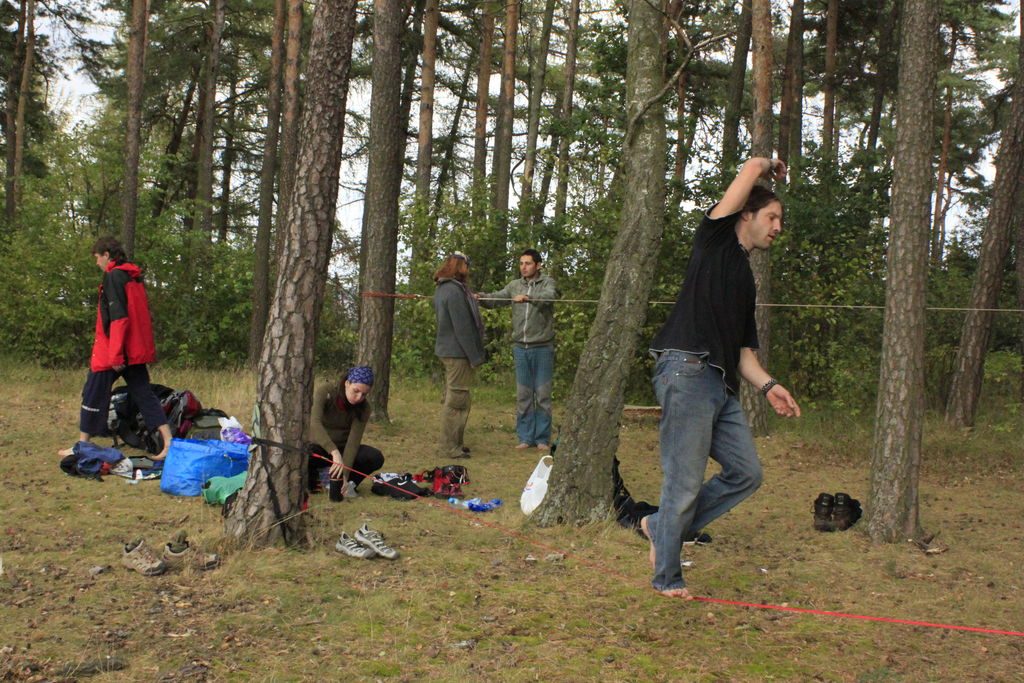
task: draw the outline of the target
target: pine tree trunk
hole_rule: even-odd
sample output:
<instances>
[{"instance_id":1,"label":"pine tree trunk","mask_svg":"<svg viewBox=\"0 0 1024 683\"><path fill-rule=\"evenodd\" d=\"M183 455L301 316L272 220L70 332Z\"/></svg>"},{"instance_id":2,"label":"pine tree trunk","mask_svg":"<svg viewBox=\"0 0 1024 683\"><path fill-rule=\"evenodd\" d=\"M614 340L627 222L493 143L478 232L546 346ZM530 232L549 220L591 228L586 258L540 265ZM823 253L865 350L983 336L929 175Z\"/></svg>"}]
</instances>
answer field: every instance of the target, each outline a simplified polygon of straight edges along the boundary
<instances>
[{"instance_id":1,"label":"pine tree trunk","mask_svg":"<svg viewBox=\"0 0 1024 683\"><path fill-rule=\"evenodd\" d=\"M544 93L549 48L555 4L555 0L546 0L543 12L541 34L533 46L531 57L531 80L528 104L527 141L523 167L520 206L520 223L528 226L532 216L533 188L539 131L541 105Z\"/></svg>"},{"instance_id":2,"label":"pine tree trunk","mask_svg":"<svg viewBox=\"0 0 1024 683\"><path fill-rule=\"evenodd\" d=\"M433 204L435 213L440 210L449 178L453 176L452 170L455 159L456 148L459 140L459 131L463 114L467 103L469 83L473 71L471 58L464 69L463 80L460 87L458 101L456 105L442 160L439 168L435 194ZM436 234L436 226L432 221L431 226L435 231L429 235L428 240L432 245Z\"/></svg>"},{"instance_id":3,"label":"pine tree trunk","mask_svg":"<svg viewBox=\"0 0 1024 683\"><path fill-rule=\"evenodd\" d=\"M973 425L981 392L985 358L990 340L993 315L990 309L996 307L1004 275L1007 255L1015 224L1022 225L1021 214L1016 211L1019 193L1024 183L1024 70L1024 40L1019 46L1019 68L1012 90L1012 102L1010 114L1003 127L996 162L996 177L994 182L992 203L985 228L969 307L962 330L945 416L946 422L954 426L965 427ZM1018 251L1017 264L1023 259Z\"/></svg>"},{"instance_id":4,"label":"pine tree trunk","mask_svg":"<svg viewBox=\"0 0 1024 683\"><path fill-rule=\"evenodd\" d=\"M209 47L203 79L203 109L197 131L199 149L196 188L196 202L195 213L199 228L207 237L213 230L213 169L216 93L222 37L225 18L225 0L213 0L211 22L208 35Z\"/></svg>"},{"instance_id":5,"label":"pine tree trunk","mask_svg":"<svg viewBox=\"0 0 1024 683\"><path fill-rule=\"evenodd\" d=\"M180 149L191 111L191 107L198 84L199 73L197 69L193 73L183 100L181 110L175 120L170 139L165 149L165 160L162 176L156 183L156 195L152 214L153 218L158 218L162 213L168 201L167 195L175 169L178 165L175 159Z\"/></svg>"},{"instance_id":6,"label":"pine tree trunk","mask_svg":"<svg viewBox=\"0 0 1024 683\"><path fill-rule=\"evenodd\" d=\"M895 28L899 20L900 0L893 0L889 20L883 23L879 39L879 59L876 65L876 74L874 78L874 97L869 122L866 149L871 150L876 149L881 122L885 95L891 90L892 75L896 70L893 47Z\"/></svg>"},{"instance_id":7,"label":"pine tree trunk","mask_svg":"<svg viewBox=\"0 0 1024 683\"><path fill-rule=\"evenodd\" d=\"M221 242L227 241L230 222L230 209L231 187L233 169L236 153L234 142L235 119L236 113L237 84L233 81L229 87L229 96L227 102L226 119L224 127L224 139L223 168L221 178L221 189L219 201L218 222L218 237Z\"/></svg>"},{"instance_id":8,"label":"pine tree trunk","mask_svg":"<svg viewBox=\"0 0 1024 683\"><path fill-rule=\"evenodd\" d=\"M607 519L611 509L613 488L612 465L617 448L624 388L645 316L664 224L667 144L664 108L659 102L648 106L665 84L665 0L630 0L628 10L628 47L626 89L627 130L623 155L623 201L620 227L609 259L596 316L579 362L560 435L559 449L544 502L532 515L539 525L599 523Z\"/></svg>"},{"instance_id":9,"label":"pine tree trunk","mask_svg":"<svg viewBox=\"0 0 1024 683\"><path fill-rule=\"evenodd\" d=\"M276 289L258 371L257 404L264 438L298 447L304 444L311 404L314 374L314 349L325 286L337 198L349 71L355 22L355 0L320 0L315 10L309 56L309 79L297 159L293 201L289 206ZM306 455L269 447L258 449L250 461L248 478L226 520L226 534L260 547L280 542L290 545L306 544L305 515L301 509L306 487Z\"/></svg>"},{"instance_id":10,"label":"pine tree trunk","mask_svg":"<svg viewBox=\"0 0 1024 683\"><path fill-rule=\"evenodd\" d=\"M487 156L487 127L489 96L489 87L492 70L492 60L494 25L494 16L488 2L481 4L481 35L479 53L479 65L477 83L477 93L475 117L473 180L475 186L482 187L487 174L486 162Z\"/></svg>"},{"instance_id":11,"label":"pine tree trunk","mask_svg":"<svg viewBox=\"0 0 1024 683\"><path fill-rule=\"evenodd\" d=\"M13 175L13 188L15 215L21 206L23 183L22 177L27 134L25 121L31 90L32 79L34 74L35 42L35 0L28 0L26 7L25 22L25 34L24 51L16 117Z\"/></svg>"},{"instance_id":12,"label":"pine tree trunk","mask_svg":"<svg viewBox=\"0 0 1024 683\"><path fill-rule=\"evenodd\" d=\"M951 85L946 85L945 90L942 139L942 144L939 159L937 176L934 194L934 208L932 216L931 264L936 265L941 264L944 247L945 223L946 180L951 147L953 102L953 90ZM948 63L951 74L955 65L959 29L953 26L951 32L949 58Z\"/></svg>"},{"instance_id":13,"label":"pine tree trunk","mask_svg":"<svg viewBox=\"0 0 1024 683\"><path fill-rule=\"evenodd\" d=\"M492 166L493 172L492 206L495 219L500 226L506 226L509 203L509 188L511 181L511 163L514 114L516 54L520 4L522 0L505 0L505 15L502 74L495 127L495 137ZM504 243L499 249L504 252Z\"/></svg>"},{"instance_id":14,"label":"pine tree trunk","mask_svg":"<svg viewBox=\"0 0 1024 683\"><path fill-rule=\"evenodd\" d=\"M799 158L801 145L800 132L801 124L794 120L802 118L802 89L804 13L804 0L793 0L788 34L783 92L780 101L778 157L789 164L791 158Z\"/></svg>"},{"instance_id":15,"label":"pine tree trunk","mask_svg":"<svg viewBox=\"0 0 1024 683\"><path fill-rule=\"evenodd\" d=\"M931 186L932 114L936 80L937 9L932 0L904 0L901 22L898 79L896 143L891 204L890 239L887 263L886 302L869 497L867 531L874 542L898 542L919 534L918 493L924 401L924 346L929 220L929 198Z\"/></svg>"},{"instance_id":16,"label":"pine tree trunk","mask_svg":"<svg viewBox=\"0 0 1024 683\"><path fill-rule=\"evenodd\" d=\"M834 159L833 155L835 144L834 138L835 128L836 71L836 58L838 38L838 22L839 4L838 0L828 0L827 6L826 29L825 70L823 81L823 113L822 146L821 153L823 158Z\"/></svg>"},{"instance_id":17,"label":"pine tree trunk","mask_svg":"<svg viewBox=\"0 0 1024 683\"><path fill-rule=\"evenodd\" d=\"M432 156L436 47L439 15L438 0L426 0L424 15L424 22L421 75L417 167L416 186L418 200L424 208L429 204L432 163ZM422 255L418 253L414 255L414 261Z\"/></svg>"},{"instance_id":18,"label":"pine tree trunk","mask_svg":"<svg viewBox=\"0 0 1024 683\"><path fill-rule=\"evenodd\" d=\"M403 172L405 137L405 123L400 102L402 91L402 39L404 31L404 17L401 6L391 0L374 0L374 58L372 64L367 176L362 231L362 252L360 274L360 288L362 292L394 293L396 282L399 195ZM360 307L358 362L373 367L375 374L375 388L368 399L376 419L388 421L389 382L394 318L394 299L389 297L363 297Z\"/></svg>"},{"instance_id":19,"label":"pine tree trunk","mask_svg":"<svg viewBox=\"0 0 1024 683\"><path fill-rule=\"evenodd\" d=\"M286 0L275 0L275 9L268 80L267 126L265 134L259 192L259 210L255 246L254 263L253 310L250 324L249 361L254 367L260 356L269 308L270 254L273 220L274 196L281 110L281 75L284 46L284 35L286 15Z\"/></svg>"},{"instance_id":20,"label":"pine tree trunk","mask_svg":"<svg viewBox=\"0 0 1024 683\"><path fill-rule=\"evenodd\" d=\"M721 169L724 174L731 175L738 162L739 136L739 126L742 113L743 95L745 88L746 67L748 54L750 47L752 27L752 3L746 0L741 5L741 12L737 29L736 41L727 89L723 126Z\"/></svg>"},{"instance_id":21,"label":"pine tree trunk","mask_svg":"<svg viewBox=\"0 0 1024 683\"><path fill-rule=\"evenodd\" d=\"M287 34L285 44L285 59L283 83L284 102L282 112L280 140L278 206L275 232L280 236L288 228L283 224L288 212L288 205L296 171L295 158L301 102L299 94L302 39L303 11L303 0L288 0ZM281 242L279 237L276 250L280 252Z\"/></svg>"},{"instance_id":22,"label":"pine tree trunk","mask_svg":"<svg viewBox=\"0 0 1024 683\"><path fill-rule=\"evenodd\" d=\"M24 59L27 0L20 0L19 7L18 21L11 65L6 84L5 125L6 149L5 190L5 216L9 228L13 227L17 212L14 169L18 135L17 118L20 84L22 76Z\"/></svg>"},{"instance_id":23,"label":"pine tree trunk","mask_svg":"<svg viewBox=\"0 0 1024 683\"><path fill-rule=\"evenodd\" d=\"M572 116L577 62L577 51L580 5L578 0L571 0L567 21L567 47L565 63L565 76L559 117L566 129ZM573 137L564 131L559 139L556 172L556 183L554 217L558 218L565 214L567 207L569 164L569 151Z\"/></svg>"},{"instance_id":24,"label":"pine tree trunk","mask_svg":"<svg viewBox=\"0 0 1024 683\"><path fill-rule=\"evenodd\" d=\"M122 221L121 242L130 260L134 253L138 205L139 171L141 139L141 124L145 53L147 48L148 0L133 0L129 41L126 68L127 95L124 185L122 192Z\"/></svg>"},{"instance_id":25,"label":"pine tree trunk","mask_svg":"<svg viewBox=\"0 0 1024 683\"><path fill-rule=\"evenodd\" d=\"M752 156L772 158L773 135L772 124L772 81L773 63L770 0L750 0L752 7L752 74L754 101L754 108L752 120ZM762 367L769 367L771 331L770 307L763 305L770 302L771 280L771 264L769 250L753 250L750 256L750 263L757 289L756 319L759 348L756 353ZM768 423L769 405L757 388L744 381L741 385L740 398L754 436L764 436L768 434Z\"/></svg>"}]
</instances>

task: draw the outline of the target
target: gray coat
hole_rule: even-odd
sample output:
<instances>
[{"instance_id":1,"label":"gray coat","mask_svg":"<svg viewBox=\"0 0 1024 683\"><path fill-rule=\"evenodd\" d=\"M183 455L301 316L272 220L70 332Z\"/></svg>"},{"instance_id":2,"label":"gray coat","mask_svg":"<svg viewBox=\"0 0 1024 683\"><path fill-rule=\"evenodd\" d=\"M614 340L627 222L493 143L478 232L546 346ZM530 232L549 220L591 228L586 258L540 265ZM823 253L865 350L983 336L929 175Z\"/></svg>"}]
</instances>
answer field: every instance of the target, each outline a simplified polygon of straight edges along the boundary
<instances>
[{"instance_id":1,"label":"gray coat","mask_svg":"<svg viewBox=\"0 0 1024 683\"><path fill-rule=\"evenodd\" d=\"M467 358L472 366L478 366L485 361L481 322L476 301L462 283L448 278L443 278L438 281L434 297L434 303L437 325L435 353L440 358Z\"/></svg>"},{"instance_id":2,"label":"gray coat","mask_svg":"<svg viewBox=\"0 0 1024 683\"><path fill-rule=\"evenodd\" d=\"M481 295L480 305L489 308L512 305L512 340L514 344L526 348L551 345L554 341L553 322L553 305L550 301L532 302L513 304L512 299L518 295L525 295L533 299L558 299L560 294L553 277L542 272L531 281L521 277L510 282L502 289L497 292Z\"/></svg>"}]
</instances>

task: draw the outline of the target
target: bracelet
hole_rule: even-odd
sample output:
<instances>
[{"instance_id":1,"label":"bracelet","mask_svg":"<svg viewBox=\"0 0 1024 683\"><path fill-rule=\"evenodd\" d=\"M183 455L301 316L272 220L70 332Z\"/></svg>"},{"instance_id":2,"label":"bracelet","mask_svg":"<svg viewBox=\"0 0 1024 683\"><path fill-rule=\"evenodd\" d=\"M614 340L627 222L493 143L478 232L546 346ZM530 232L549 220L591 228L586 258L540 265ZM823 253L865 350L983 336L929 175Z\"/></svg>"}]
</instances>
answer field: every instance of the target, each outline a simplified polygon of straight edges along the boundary
<instances>
[{"instance_id":1,"label":"bracelet","mask_svg":"<svg viewBox=\"0 0 1024 683\"><path fill-rule=\"evenodd\" d=\"M760 389L762 395L766 397L773 387L778 384L777 380L771 377Z\"/></svg>"}]
</instances>

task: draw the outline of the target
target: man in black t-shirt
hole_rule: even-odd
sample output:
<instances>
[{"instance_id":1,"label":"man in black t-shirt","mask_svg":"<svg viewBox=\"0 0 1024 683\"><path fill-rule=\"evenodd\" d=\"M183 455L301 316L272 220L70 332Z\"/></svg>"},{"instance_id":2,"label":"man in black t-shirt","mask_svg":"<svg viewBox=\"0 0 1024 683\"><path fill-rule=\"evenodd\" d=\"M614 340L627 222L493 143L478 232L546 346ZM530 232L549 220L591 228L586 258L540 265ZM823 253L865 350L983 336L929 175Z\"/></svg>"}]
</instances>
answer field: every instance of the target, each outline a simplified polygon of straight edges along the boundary
<instances>
[{"instance_id":1,"label":"man in black t-shirt","mask_svg":"<svg viewBox=\"0 0 1024 683\"><path fill-rule=\"evenodd\" d=\"M683 541L753 493L762 481L762 470L746 418L738 400L739 376L759 388L779 416L798 417L801 410L788 391L776 382L760 364L755 353L758 343L755 316L756 287L748 256L752 249L767 249L782 231L783 206L774 193L756 184L760 178L782 180L787 168L779 159L754 158L745 163L719 203L706 214L695 235L691 257L677 302L650 349L657 359L653 385L662 409L660 432L660 454L664 478L659 511L641 520L642 529L651 541L651 560L655 571L653 586L667 596L690 598L682 577L680 555ZM708 456L721 465L721 471L704 483Z\"/></svg>"}]
</instances>

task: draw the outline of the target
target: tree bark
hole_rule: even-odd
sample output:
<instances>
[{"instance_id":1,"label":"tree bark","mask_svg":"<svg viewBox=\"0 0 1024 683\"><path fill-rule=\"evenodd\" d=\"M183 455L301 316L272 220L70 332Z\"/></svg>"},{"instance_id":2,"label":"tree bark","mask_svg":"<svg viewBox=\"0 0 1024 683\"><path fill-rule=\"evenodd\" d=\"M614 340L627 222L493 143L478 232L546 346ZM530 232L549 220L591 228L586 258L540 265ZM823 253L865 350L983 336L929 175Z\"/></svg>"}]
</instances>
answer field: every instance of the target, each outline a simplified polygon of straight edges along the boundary
<instances>
[{"instance_id":1,"label":"tree bark","mask_svg":"<svg viewBox=\"0 0 1024 683\"><path fill-rule=\"evenodd\" d=\"M897 105L897 120L887 273L886 302L869 497L867 531L874 542L897 542L919 534L918 491L924 399L924 344L929 222L929 202L931 183L932 118L936 79L937 7L931 0L905 0L901 16Z\"/></svg>"},{"instance_id":2,"label":"tree bark","mask_svg":"<svg viewBox=\"0 0 1024 683\"><path fill-rule=\"evenodd\" d=\"M417 170L416 183L418 200L425 209L429 204L432 163L433 123L436 49L439 14L438 0L425 0L421 77L418 141Z\"/></svg>"},{"instance_id":3,"label":"tree bark","mask_svg":"<svg viewBox=\"0 0 1024 683\"><path fill-rule=\"evenodd\" d=\"M34 70L35 46L35 30L34 25L36 0L28 0L26 7L24 53L20 83L16 118L13 175L14 215L20 210L22 197L23 183L22 177L27 134L25 121Z\"/></svg>"},{"instance_id":4,"label":"tree bark","mask_svg":"<svg viewBox=\"0 0 1024 683\"><path fill-rule=\"evenodd\" d=\"M802 111L804 4L804 0L793 0L787 42L784 84L780 104L778 157L788 164L791 159L799 158L802 142L800 138Z\"/></svg>"},{"instance_id":5,"label":"tree bark","mask_svg":"<svg viewBox=\"0 0 1024 683\"><path fill-rule=\"evenodd\" d=\"M403 13L401 5L391 0L374 0L374 55L371 70L371 89L367 176L362 229L362 253L360 273L360 287L362 292L394 293L396 282L399 196L402 178L405 140L405 120L401 114ZM394 316L394 299L389 297L365 297L361 300L358 353L358 363L374 367L375 387L368 399L376 419L388 420L389 385Z\"/></svg>"},{"instance_id":6,"label":"tree bark","mask_svg":"<svg viewBox=\"0 0 1024 683\"><path fill-rule=\"evenodd\" d=\"M489 96L489 87L492 70L492 59L494 24L494 16L489 7L489 3L485 2L481 6L481 35L479 53L479 66L477 82L477 94L475 116L473 181L475 186L482 187L487 174L486 162L487 156L487 127Z\"/></svg>"},{"instance_id":7,"label":"tree bark","mask_svg":"<svg viewBox=\"0 0 1024 683\"><path fill-rule=\"evenodd\" d=\"M953 85L947 84L945 88L942 140L934 196L934 209L932 215L932 225L931 263L936 266L942 262L945 238L945 224L946 182L951 145L953 102ZM951 27L950 46L948 64L951 75L955 66L959 29L956 25Z\"/></svg>"},{"instance_id":8,"label":"tree bark","mask_svg":"<svg viewBox=\"0 0 1024 683\"><path fill-rule=\"evenodd\" d=\"M507 216L509 204L509 188L511 181L511 164L514 111L516 53L520 6L521 0L505 0L505 14L502 73L495 128L495 137L492 166L493 177L492 204L495 219L501 228L507 226ZM500 251L504 251L503 243Z\"/></svg>"},{"instance_id":9,"label":"tree bark","mask_svg":"<svg viewBox=\"0 0 1024 683\"><path fill-rule=\"evenodd\" d=\"M531 80L528 104L527 141L523 167L520 206L520 223L528 226L532 216L533 188L539 131L541 104L543 99L552 26L555 4L555 0L546 0L543 12L541 32L539 39L534 43L531 58Z\"/></svg>"},{"instance_id":10,"label":"tree bark","mask_svg":"<svg viewBox=\"0 0 1024 683\"><path fill-rule=\"evenodd\" d=\"M823 101L822 156L827 158L834 159L835 135L836 59L838 37L839 0L828 0L827 7L826 30L825 69L823 80Z\"/></svg>"},{"instance_id":11,"label":"tree bark","mask_svg":"<svg viewBox=\"0 0 1024 683\"><path fill-rule=\"evenodd\" d=\"M20 85L23 73L25 42L27 0L20 0L17 26L11 66L7 79L6 90L5 123L6 149L5 198L5 215L9 229L13 226L17 212L14 169L18 137L17 116Z\"/></svg>"},{"instance_id":12,"label":"tree bark","mask_svg":"<svg viewBox=\"0 0 1024 683\"><path fill-rule=\"evenodd\" d=\"M727 89L723 126L721 170L727 175L731 175L738 162L739 136L739 126L742 113L743 95L745 88L746 67L752 32L752 3L748 0L743 0L737 28L736 41Z\"/></svg>"},{"instance_id":13,"label":"tree bark","mask_svg":"<svg viewBox=\"0 0 1024 683\"><path fill-rule=\"evenodd\" d=\"M559 118L563 124L563 131L559 139L556 172L556 182L554 215L556 219L564 215L567 207L569 160L569 149L573 139L567 130L572 116L577 62L577 51L580 5L578 0L571 0L567 21L567 46L565 62L565 73Z\"/></svg>"},{"instance_id":14,"label":"tree bark","mask_svg":"<svg viewBox=\"0 0 1024 683\"><path fill-rule=\"evenodd\" d=\"M213 0L211 11L209 37L209 47L203 79L203 107L197 129L199 151L195 203L195 213L199 229L207 236L212 232L213 202L213 159L216 100L216 88L219 71L221 41L225 19L225 8L226 0Z\"/></svg>"},{"instance_id":15,"label":"tree bark","mask_svg":"<svg viewBox=\"0 0 1024 683\"><path fill-rule=\"evenodd\" d=\"M281 75L284 46L284 35L286 15L286 0L275 0L275 8L268 79L267 125L265 134L259 192L259 210L256 235L254 261L253 310L250 324L249 361L254 367L260 356L269 307L270 263L270 250L272 233L275 183L281 109Z\"/></svg>"},{"instance_id":16,"label":"tree bark","mask_svg":"<svg viewBox=\"0 0 1024 683\"><path fill-rule=\"evenodd\" d=\"M752 7L752 71L754 102L752 133L752 156L772 158L773 135L772 124L772 83L773 63L770 0L749 0ZM757 356L763 367L769 367L771 331L770 307L763 305L770 302L771 276L771 262L768 250L753 250L750 256L750 263L757 289L757 306L755 314L759 344ZM740 397L754 436L768 435L768 419L769 405L757 388L743 381L741 388Z\"/></svg>"},{"instance_id":17,"label":"tree bark","mask_svg":"<svg viewBox=\"0 0 1024 683\"><path fill-rule=\"evenodd\" d=\"M456 149L459 139L459 132L461 121L467 102L469 82L473 72L471 59L465 68L458 99L453 116L450 131L446 141L443 157L439 169L433 206L435 213L440 210L441 205L449 178L453 176L452 169L454 163ZM432 243L436 235L432 232L428 239ZM436 229L436 225L432 221L431 225L432 229Z\"/></svg>"},{"instance_id":18,"label":"tree bark","mask_svg":"<svg viewBox=\"0 0 1024 683\"><path fill-rule=\"evenodd\" d=\"M900 0L893 0L889 20L883 24L879 40L879 58L876 65L874 96L869 122L866 149L871 150L876 149L881 122L885 96L891 89L892 75L896 70L893 47L895 28L898 23L899 17Z\"/></svg>"},{"instance_id":19,"label":"tree bark","mask_svg":"<svg viewBox=\"0 0 1024 683\"><path fill-rule=\"evenodd\" d=\"M1016 211L1017 197L1024 183L1024 70L1024 40L1019 46L1019 69L1013 85L1011 111L1002 131L997 159L992 203L985 228L969 307L963 327L945 414L946 423L964 428L974 424L983 379L985 358L991 334L993 315L992 309L997 303L1014 224L1021 222L1021 216ZM1023 259L1018 251L1017 264Z\"/></svg>"},{"instance_id":20,"label":"tree bark","mask_svg":"<svg viewBox=\"0 0 1024 683\"><path fill-rule=\"evenodd\" d=\"M337 197L349 72L355 21L355 0L320 0L315 10L309 56L309 83L298 153L293 198L289 208L274 299L258 371L256 408L264 438L298 447L305 442L314 378L314 350L324 293ZM264 446L251 457L248 477L225 522L226 534L260 547L280 542L290 545L306 543L305 516L301 508L306 488L306 455Z\"/></svg>"},{"instance_id":21,"label":"tree bark","mask_svg":"<svg viewBox=\"0 0 1024 683\"><path fill-rule=\"evenodd\" d=\"M184 134L189 118L192 103L198 84L199 72L197 68L193 73L183 99L181 110L175 121L170 138L165 149L166 160L164 164L163 175L156 184L156 195L152 215L155 219L161 215L167 203L167 193L170 186L172 173L177 165L175 160L184 138Z\"/></svg>"},{"instance_id":22,"label":"tree bark","mask_svg":"<svg viewBox=\"0 0 1024 683\"><path fill-rule=\"evenodd\" d=\"M303 0L288 0L287 34L285 45L285 61L283 83L284 98L281 123L280 142L278 204L276 231L280 236L287 229L283 222L288 213L288 204L296 172L295 163L295 156L298 133L298 125L301 107L299 88L300 78L303 14ZM278 253L282 242L278 239Z\"/></svg>"},{"instance_id":23,"label":"tree bark","mask_svg":"<svg viewBox=\"0 0 1024 683\"><path fill-rule=\"evenodd\" d=\"M230 222L230 204L232 175L236 152L234 141L234 134L236 122L236 110L237 84L233 81L230 85L224 132L223 170L221 176L221 187L218 216L218 238L222 242L227 240Z\"/></svg>"},{"instance_id":24,"label":"tree bark","mask_svg":"<svg viewBox=\"0 0 1024 683\"><path fill-rule=\"evenodd\" d=\"M632 365L632 357L644 320L664 223L667 144L664 105L646 106L661 91L664 83L665 47L664 0L630 0L628 10L628 46L626 90L627 129L623 154L623 201L620 227L610 256L594 323L580 359L561 432L559 450L543 504L532 514L540 525L597 523L607 519L612 504L612 463L617 448L625 382Z\"/></svg>"},{"instance_id":25,"label":"tree bark","mask_svg":"<svg viewBox=\"0 0 1024 683\"><path fill-rule=\"evenodd\" d=\"M122 221L121 242L130 260L134 254L138 204L139 174L142 108L145 54L148 42L147 38L148 16L149 11L148 0L133 0L126 68L127 96L124 183L122 198Z\"/></svg>"}]
</instances>

